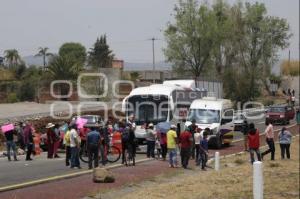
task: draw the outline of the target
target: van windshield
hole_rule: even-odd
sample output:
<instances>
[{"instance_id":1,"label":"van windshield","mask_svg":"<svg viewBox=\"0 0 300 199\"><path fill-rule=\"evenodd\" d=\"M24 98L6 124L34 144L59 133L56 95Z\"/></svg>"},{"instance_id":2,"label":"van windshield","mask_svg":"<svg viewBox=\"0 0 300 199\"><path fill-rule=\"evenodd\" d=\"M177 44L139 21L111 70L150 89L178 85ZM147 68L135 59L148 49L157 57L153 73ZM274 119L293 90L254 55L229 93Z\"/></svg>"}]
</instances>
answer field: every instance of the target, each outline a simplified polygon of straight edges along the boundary
<instances>
[{"instance_id":1,"label":"van windshield","mask_svg":"<svg viewBox=\"0 0 300 199\"><path fill-rule=\"evenodd\" d=\"M204 124L219 123L220 121L220 112L219 110L203 109L190 109L188 117L188 121L192 121L194 118L196 121L196 123L200 124Z\"/></svg>"}]
</instances>

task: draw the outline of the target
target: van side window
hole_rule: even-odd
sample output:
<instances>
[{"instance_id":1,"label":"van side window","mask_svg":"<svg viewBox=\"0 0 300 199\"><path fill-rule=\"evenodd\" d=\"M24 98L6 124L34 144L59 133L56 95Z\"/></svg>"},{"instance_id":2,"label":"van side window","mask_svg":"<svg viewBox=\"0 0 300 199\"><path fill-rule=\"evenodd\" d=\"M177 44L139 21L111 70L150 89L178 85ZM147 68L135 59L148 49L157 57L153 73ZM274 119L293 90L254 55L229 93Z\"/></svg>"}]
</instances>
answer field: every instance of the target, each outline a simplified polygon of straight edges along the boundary
<instances>
[{"instance_id":1,"label":"van side window","mask_svg":"<svg viewBox=\"0 0 300 199\"><path fill-rule=\"evenodd\" d=\"M232 122L234 113L234 110L232 109L227 109L225 110L224 110L221 123L225 124L231 122Z\"/></svg>"}]
</instances>

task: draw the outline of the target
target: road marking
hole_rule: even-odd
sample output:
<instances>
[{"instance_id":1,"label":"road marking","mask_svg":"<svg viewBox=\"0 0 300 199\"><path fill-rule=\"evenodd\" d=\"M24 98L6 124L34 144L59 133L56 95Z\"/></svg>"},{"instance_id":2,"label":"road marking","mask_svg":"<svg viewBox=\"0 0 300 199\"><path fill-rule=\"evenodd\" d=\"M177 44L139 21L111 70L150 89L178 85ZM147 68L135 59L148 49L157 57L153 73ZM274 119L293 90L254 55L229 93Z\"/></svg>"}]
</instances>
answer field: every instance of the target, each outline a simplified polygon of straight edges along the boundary
<instances>
[{"instance_id":1,"label":"road marking","mask_svg":"<svg viewBox=\"0 0 300 199\"><path fill-rule=\"evenodd\" d=\"M0 187L0 192L8 191L11 190L18 189L30 186L46 183L53 181L59 180L66 179L79 176L82 175L88 174L93 172L93 170L86 170L84 171L83 171L67 174L50 177L32 181L11 185ZM102 167L109 170L112 169L124 166L123 164L115 164L117 165L113 165L106 167ZM147 158L148 159L145 159L137 160L136 163L140 163L152 160Z\"/></svg>"}]
</instances>

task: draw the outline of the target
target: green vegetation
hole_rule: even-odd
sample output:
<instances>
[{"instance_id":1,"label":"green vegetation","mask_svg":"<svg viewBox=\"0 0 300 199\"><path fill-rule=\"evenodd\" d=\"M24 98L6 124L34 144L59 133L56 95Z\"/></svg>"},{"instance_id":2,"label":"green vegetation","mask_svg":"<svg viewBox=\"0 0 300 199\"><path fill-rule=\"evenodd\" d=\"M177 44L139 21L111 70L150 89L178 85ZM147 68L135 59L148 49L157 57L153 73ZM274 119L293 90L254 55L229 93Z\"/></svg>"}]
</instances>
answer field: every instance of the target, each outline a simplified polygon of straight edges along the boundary
<instances>
[{"instance_id":1,"label":"green vegetation","mask_svg":"<svg viewBox=\"0 0 300 199\"><path fill-rule=\"evenodd\" d=\"M81 44L80 43L68 42L69 43L65 43L60 47L59 52L59 56L63 57L67 57L71 60L77 63L78 65L83 66L86 60L87 55L86 52L86 48Z\"/></svg>"},{"instance_id":2,"label":"green vegetation","mask_svg":"<svg viewBox=\"0 0 300 199\"><path fill-rule=\"evenodd\" d=\"M98 37L94 45L90 50L88 53L89 53L88 62L93 68L97 70L99 68L108 68L112 66L112 61L114 57L114 53L113 55L112 52L109 48L109 45L107 44L106 35L104 35L99 38Z\"/></svg>"},{"instance_id":3,"label":"green vegetation","mask_svg":"<svg viewBox=\"0 0 300 199\"><path fill-rule=\"evenodd\" d=\"M289 25L286 20L278 17L269 16L264 3L244 3L240 1L233 5L231 5L222 0L214 1L211 6L208 2L199 4L197 0L180 0L174 11L175 23L169 23L165 31L167 46L164 51L167 58L173 65L173 69L179 73L186 73L194 76L195 79L201 76L206 77L217 77L223 81L224 87L225 97L243 103L249 100L253 100L260 96L262 87L267 88L267 80L271 73L271 66L278 57L278 51L287 47L291 36L289 32Z\"/></svg>"},{"instance_id":4,"label":"green vegetation","mask_svg":"<svg viewBox=\"0 0 300 199\"><path fill-rule=\"evenodd\" d=\"M48 52L46 52L50 49L46 47L39 47L38 52L39 53L34 56L42 56L43 58L43 66L45 70L47 64L46 62L46 58L50 56L53 56L53 54Z\"/></svg>"}]
</instances>

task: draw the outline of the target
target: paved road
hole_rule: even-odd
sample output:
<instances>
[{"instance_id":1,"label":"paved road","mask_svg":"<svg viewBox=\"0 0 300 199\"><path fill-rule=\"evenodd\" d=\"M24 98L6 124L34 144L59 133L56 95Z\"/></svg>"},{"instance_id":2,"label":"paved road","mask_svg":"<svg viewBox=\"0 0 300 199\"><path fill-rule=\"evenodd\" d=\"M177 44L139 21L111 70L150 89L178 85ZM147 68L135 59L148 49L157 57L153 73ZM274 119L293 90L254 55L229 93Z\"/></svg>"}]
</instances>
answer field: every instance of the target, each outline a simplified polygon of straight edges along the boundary
<instances>
[{"instance_id":1,"label":"paved road","mask_svg":"<svg viewBox=\"0 0 300 199\"><path fill-rule=\"evenodd\" d=\"M64 157L63 159L64 154L60 154L62 158L54 159L47 159L45 153L40 156L35 157L33 161L28 162L23 160L26 158L23 156L19 157L20 161L16 162L12 161L13 162L8 162L6 158L0 158L0 187L31 181L55 176L60 175L73 173L78 172L78 169L71 169L64 166ZM255 121L257 127L262 133L265 127L263 120L264 119ZM235 133L234 138L236 140L243 138L241 133ZM145 158L145 154L139 154L137 159L141 159ZM87 170L87 164L82 163L83 170ZM234 149L234 148L231 147L222 149L224 151ZM276 126L275 129L279 129L283 126Z\"/></svg>"}]
</instances>

